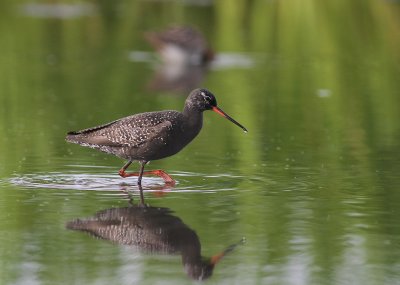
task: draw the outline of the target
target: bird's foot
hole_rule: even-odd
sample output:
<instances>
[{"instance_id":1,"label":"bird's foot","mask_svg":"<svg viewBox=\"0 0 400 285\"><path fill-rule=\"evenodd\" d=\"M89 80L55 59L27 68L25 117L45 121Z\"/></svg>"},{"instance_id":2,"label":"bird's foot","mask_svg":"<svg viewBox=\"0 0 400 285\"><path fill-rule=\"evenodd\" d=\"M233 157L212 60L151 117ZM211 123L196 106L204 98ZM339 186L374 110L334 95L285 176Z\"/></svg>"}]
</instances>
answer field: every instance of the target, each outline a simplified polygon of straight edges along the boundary
<instances>
[{"instance_id":1,"label":"bird's foot","mask_svg":"<svg viewBox=\"0 0 400 285\"><path fill-rule=\"evenodd\" d=\"M125 170L124 169L120 169L119 171L119 175L124 178L132 176L137 176L140 174L137 172L133 173L129 173L125 172Z\"/></svg>"},{"instance_id":2,"label":"bird's foot","mask_svg":"<svg viewBox=\"0 0 400 285\"><path fill-rule=\"evenodd\" d=\"M164 182L167 184L172 186L175 185L175 180L168 174L165 171L161 170L153 170L151 171L147 171L143 173L146 174L152 174L160 177L163 178Z\"/></svg>"},{"instance_id":3,"label":"bird's foot","mask_svg":"<svg viewBox=\"0 0 400 285\"><path fill-rule=\"evenodd\" d=\"M143 175L155 175L160 177L164 180L165 184L171 185L171 186L175 185L175 180L163 170L150 170L152 171L147 171L143 172ZM119 170L119 175L124 178L129 177L135 176L139 176L140 173L138 172L127 173L124 169L120 169L122 170Z\"/></svg>"}]
</instances>

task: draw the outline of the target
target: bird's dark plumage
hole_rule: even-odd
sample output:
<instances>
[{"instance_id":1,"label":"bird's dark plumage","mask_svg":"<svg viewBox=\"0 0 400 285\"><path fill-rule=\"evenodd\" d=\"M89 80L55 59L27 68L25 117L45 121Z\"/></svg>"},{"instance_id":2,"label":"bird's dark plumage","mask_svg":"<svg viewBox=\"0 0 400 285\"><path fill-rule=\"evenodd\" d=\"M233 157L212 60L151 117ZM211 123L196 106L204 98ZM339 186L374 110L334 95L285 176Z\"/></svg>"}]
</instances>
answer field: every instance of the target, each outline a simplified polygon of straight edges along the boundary
<instances>
[{"instance_id":1,"label":"bird's dark plumage","mask_svg":"<svg viewBox=\"0 0 400 285\"><path fill-rule=\"evenodd\" d=\"M157 160L174 154L178 151L177 146L182 144L173 145L171 141L174 134L180 133L179 127L176 122L182 120L182 114L176 111L163 111L159 112L153 112L143 113L126 117L104 125L75 132L70 132L67 136L67 141L97 149L107 153L111 153L124 159L143 160ZM145 146L150 143L154 146L151 148Z\"/></svg>"},{"instance_id":2,"label":"bird's dark plumage","mask_svg":"<svg viewBox=\"0 0 400 285\"><path fill-rule=\"evenodd\" d=\"M205 89L195 89L190 94L186 100L183 112L174 111L172 110L142 113L125 117L103 125L78 131L68 132L66 139L69 142L74 143L100 150L128 160L128 162L120 171L120 175L124 177L135 175L139 177L138 182L140 185L144 167L148 161L161 159L177 153L196 137L202 128L203 116L203 111L208 110L212 110L223 116L237 125L246 131L246 129L217 107L217 103L213 94ZM133 160L138 160L142 163L141 172L130 175L124 172ZM154 174L161 176L168 182L174 181L164 172L165 177L157 172L150 172Z\"/></svg>"}]
</instances>

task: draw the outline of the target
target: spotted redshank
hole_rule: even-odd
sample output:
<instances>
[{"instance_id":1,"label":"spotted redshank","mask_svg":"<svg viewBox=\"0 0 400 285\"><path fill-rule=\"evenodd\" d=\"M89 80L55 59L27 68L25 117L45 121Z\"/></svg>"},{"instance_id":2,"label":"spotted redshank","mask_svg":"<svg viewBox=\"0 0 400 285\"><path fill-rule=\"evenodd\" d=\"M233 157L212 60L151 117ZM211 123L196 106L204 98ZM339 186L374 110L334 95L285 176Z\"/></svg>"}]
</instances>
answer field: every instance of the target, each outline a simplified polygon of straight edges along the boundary
<instances>
[{"instance_id":1,"label":"spotted redshank","mask_svg":"<svg viewBox=\"0 0 400 285\"><path fill-rule=\"evenodd\" d=\"M211 92L205 89L196 89L191 92L187 98L182 112L171 110L141 113L122 118L106 124L78 131L74 131L67 133L66 141L95 149L112 154L129 161L119 170L119 175L123 177L138 176L138 185L141 185L142 177L145 174L151 174L159 176L163 178L166 184L175 184L175 182L167 173L162 170L158 170L144 171L145 166L149 161L161 159L175 154L182 149L198 135L202 127L203 119L203 112L207 110L211 110L226 118L247 132L246 128L233 119L217 106L216 98ZM130 165L135 160L140 162L141 166L139 172L127 173L126 170Z\"/></svg>"},{"instance_id":2,"label":"spotted redshank","mask_svg":"<svg viewBox=\"0 0 400 285\"><path fill-rule=\"evenodd\" d=\"M214 53L208 44L202 33L193 27L187 26L172 26L165 30L158 32L148 32L144 35L147 40L159 54L164 64L171 64L188 65L192 66L205 64L214 59Z\"/></svg>"}]
</instances>

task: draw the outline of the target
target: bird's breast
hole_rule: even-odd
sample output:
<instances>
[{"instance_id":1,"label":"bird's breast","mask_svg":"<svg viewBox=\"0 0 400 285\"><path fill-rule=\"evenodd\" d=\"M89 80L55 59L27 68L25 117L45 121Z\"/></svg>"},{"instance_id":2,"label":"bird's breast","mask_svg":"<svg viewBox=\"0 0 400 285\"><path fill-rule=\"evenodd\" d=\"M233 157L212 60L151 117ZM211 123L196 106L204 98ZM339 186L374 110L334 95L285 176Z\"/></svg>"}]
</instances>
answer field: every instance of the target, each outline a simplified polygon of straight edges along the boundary
<instances>
[{"instance_id":1,"label":"bird's breast","mask_svg":"<svg viewBox=\"0 0 400 285\"><path fill-rule=\"evenodd\" d=\"M133 149L132 157L135 159L147 160L147 161L160 159L171 156L177 153L181 150L187 145L197 136L201 129L201 124L190 125L186 124L176 124L172 123L171 125L167 127L163 133L155 137L151 140L141 145L139 148Z\"/></svg>"}]
</instances>

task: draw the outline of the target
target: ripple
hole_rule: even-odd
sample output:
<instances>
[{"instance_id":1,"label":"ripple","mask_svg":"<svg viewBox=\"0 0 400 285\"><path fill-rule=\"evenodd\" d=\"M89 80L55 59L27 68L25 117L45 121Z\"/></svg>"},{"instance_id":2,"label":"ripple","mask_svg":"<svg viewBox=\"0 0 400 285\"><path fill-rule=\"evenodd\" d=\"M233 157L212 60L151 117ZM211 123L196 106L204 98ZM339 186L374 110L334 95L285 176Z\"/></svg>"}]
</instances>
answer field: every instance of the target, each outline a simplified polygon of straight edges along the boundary
<instances>
[{"instance_id":1,"label":"ripple","mask_svg":"<svg viewBox=\"0 0 400 285\"><path fill-rule=\"evenodd\" d=\"M44 174L39 173L35 174L27 174L11 178L10 181L14 185L26 188L44 188L59 189L66 190L64 189L81 190L121 190L121 178L114 175L95 174L67 173L51 172Z\"/></svg>"},{"instance_id":2,"label":"ripple","mask_svg":"<svg viewBox=\"0 0 400 285\"><path fill-rule=\"evenodd\" d=\"M124 190L128 191L137 189L136 177L133 177L124 179L114 174L70 172L71 173L55 172L49 172L45 173L34 173L21 175L10 178L8 181L12 184L19 187L29 189L49 189L72 190L88 190L103 191ZM233 190L237 189L236 185L242 180L243 176L238 176L226 174L215 174L211 175L187 172L169 173L176 178L176 186L166 185L161 178L157 177L145 176L142 183L144 190L149 191L167 190L173 192L211 192ZM200 177L203 183L193 183L192 180L198 181Z\"/></svg>"}]
</instances>

